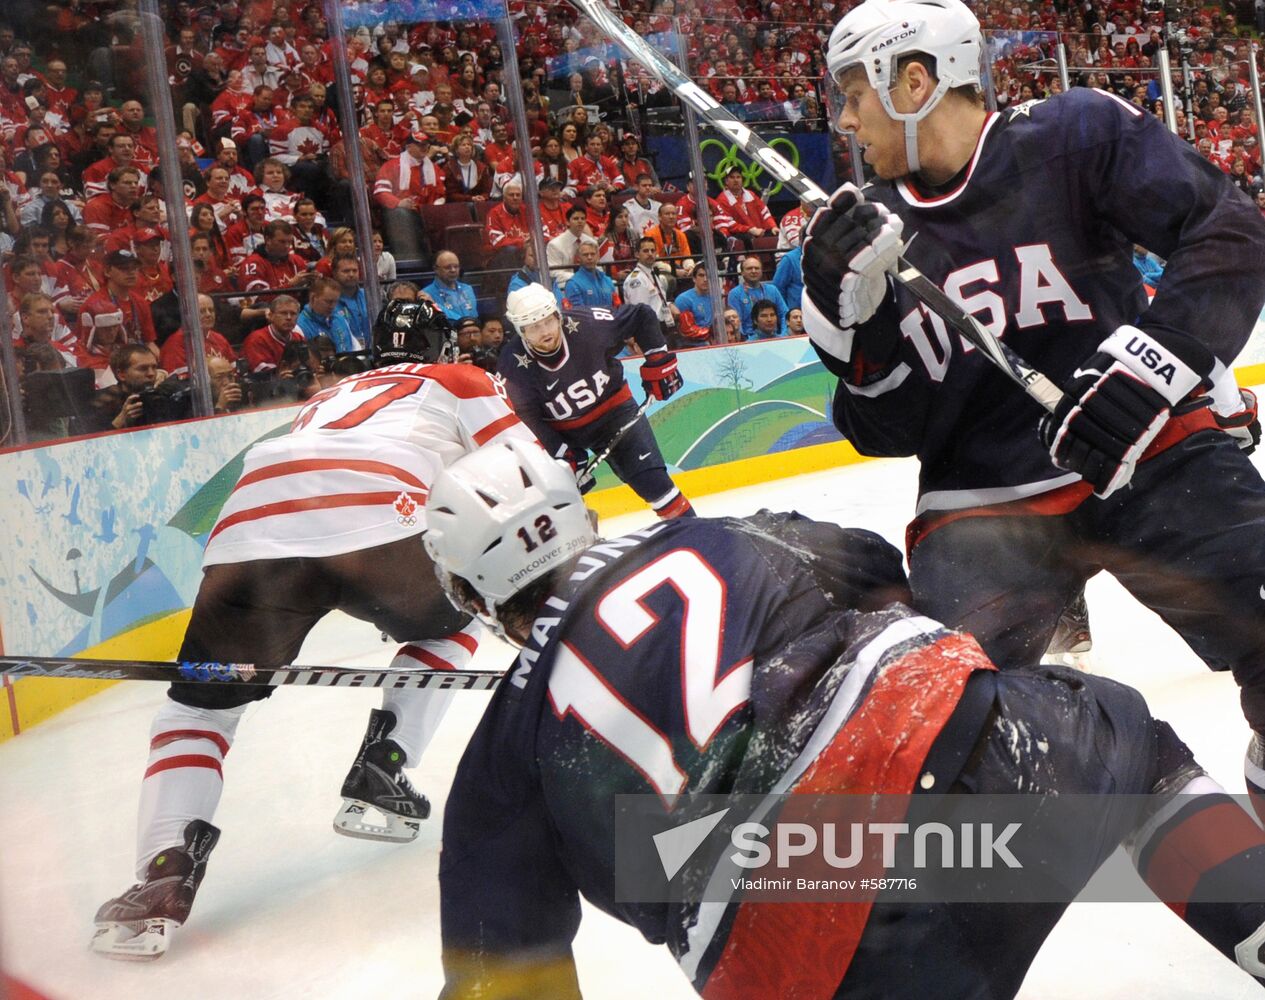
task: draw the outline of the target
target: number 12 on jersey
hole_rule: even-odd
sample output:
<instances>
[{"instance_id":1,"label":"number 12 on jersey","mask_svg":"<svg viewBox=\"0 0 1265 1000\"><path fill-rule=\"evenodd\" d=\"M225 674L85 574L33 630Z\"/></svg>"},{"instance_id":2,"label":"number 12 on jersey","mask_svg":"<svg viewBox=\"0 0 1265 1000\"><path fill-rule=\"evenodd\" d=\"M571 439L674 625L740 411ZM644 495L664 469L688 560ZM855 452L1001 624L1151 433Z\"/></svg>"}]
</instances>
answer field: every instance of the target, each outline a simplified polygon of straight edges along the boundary
<instances>
[{"instance_id":1,"label":"number 12 on jersey","mask_svg":"<svg viewBox=\"0 0 1265 1000\"><path fill-rule=\"evenodd\" d=\"M624 650L631 651L662 623L644 603L645 598L666 585L672 588L684 606L680 631L680 689L688 738L701 753L728 719L749 701L753 661L748 656L719 677L726 597L726 585L707 562L694 550L677 549L650 563L615 586L597 603L597 620ZM640 772L670 808L689 780L675 759L672 744L666 735L613 688L603 674L565 642L558 649L549 679L549 697L558 719L573 715L583 726Z\"/></svg>"}]
</instances>

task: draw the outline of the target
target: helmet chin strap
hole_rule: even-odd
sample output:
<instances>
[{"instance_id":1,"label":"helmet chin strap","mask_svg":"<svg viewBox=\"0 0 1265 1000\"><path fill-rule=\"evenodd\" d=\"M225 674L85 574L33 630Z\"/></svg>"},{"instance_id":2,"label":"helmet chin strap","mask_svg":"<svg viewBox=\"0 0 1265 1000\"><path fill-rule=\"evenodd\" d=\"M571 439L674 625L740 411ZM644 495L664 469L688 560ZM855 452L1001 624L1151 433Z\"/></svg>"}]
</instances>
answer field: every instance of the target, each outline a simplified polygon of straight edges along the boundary
<instances>
[{"instance_id":1,"label":"helmet chin strap","mask_svg":"<svg viewBox=\"0 0 1265 1000\"><path fill-rule=\"evenodd\" d=\"M941 78L929 97L920 108L913 112L905 113L896 111L892 102L891 88L877 88L881 105L890 118L903 123L908 172L917 173L922 167L918 149L917 131L918 123L931 113L949 89L947 81ZM894 88L896 79L895 67L893 64L891 76Z\"/></svg>"}]
</instances>

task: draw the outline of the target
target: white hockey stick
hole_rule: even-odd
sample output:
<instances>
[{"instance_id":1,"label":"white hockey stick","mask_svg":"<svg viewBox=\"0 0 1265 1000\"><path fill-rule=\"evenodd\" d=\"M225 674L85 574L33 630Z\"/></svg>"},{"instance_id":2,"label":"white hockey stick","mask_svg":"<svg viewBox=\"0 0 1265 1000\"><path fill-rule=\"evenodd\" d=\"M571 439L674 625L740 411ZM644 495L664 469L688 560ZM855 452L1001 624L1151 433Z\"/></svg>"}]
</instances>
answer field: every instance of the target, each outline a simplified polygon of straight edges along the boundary
<instances>
[{"instance_id":1,"label":"white hockey stick","mask_svg":"<svg viewBox=\"0 0 1265 1000\"><path fill-rule=\"evenodd\" d=\"M571 0L572 4L586 15L623 48L709 123L723 132L737 145L801 198L819 206L827 205L829 196L822 188L794 166L654 48L599 0ZM975 347L990 361L1048 411L1053 411L1063 393L1053 381L1027 364L902 256L893 277L920 301Z\"/></svg>"},{"instance_id":2,"label":"white hockey stick","mask_svg":"<svg viewBox=\"0 0 1265 1000\"><path fill-rule=\"evenodd\" d=\"M252 664L208 662L175 662L0 656L0 674L17 680L26 677L47 677L259 685L456 690L484 690L494 688L504 676L504 671L369 668L354 666L315 666L285 665L278 667L258 667Z\"/></svg>"}]
</instances>

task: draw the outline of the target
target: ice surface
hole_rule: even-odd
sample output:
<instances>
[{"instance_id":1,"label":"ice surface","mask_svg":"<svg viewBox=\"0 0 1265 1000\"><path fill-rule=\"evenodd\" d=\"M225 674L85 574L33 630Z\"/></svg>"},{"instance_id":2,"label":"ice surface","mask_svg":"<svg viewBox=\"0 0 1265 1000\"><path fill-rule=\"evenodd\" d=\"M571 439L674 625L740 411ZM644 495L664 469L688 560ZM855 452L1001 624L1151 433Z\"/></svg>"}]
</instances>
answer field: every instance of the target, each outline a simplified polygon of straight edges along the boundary
<instances>
[{"instance_id":1,"label":"ice surface","mask_svg":"<svg viewBox=\"0 0 1265 1000\"><path fill-rule=\"evenodd\" d=\"M99 904L131 884L138 784L145 762L150 721L165 692L157 683L119 685L0 747L0 965L57 1000L331 998L436 996L441 983L436 872L442 804L464 743L488 697L484 692L460 694L413 779L438 807L413 845L393 846L339 837L329 827L339 803L338 788L380 695L369 691L285 689L248 712L224 768L225 790L216 821L224 832L186 928L160 962L134 965L106 961L87 952L92 918ZM1040 953L1020 996L1026 1000L1110 1000L1138 998L1234 1000L1262 996L1257 986L1158 904L1073 905ZM1156 714L1170 720L1207 768L1231 791L1242 791L1241 758L1248 738L1231 677L1208 672L1178 638L1106 576L1088 586L1096 670L1140 687ZM872 462L701 498L694 503L701 514L745 514L765 505L879 531L899 546L913 504L915 464L904 460ZM667 951L589 908L575 946L586 996L603 1000L694 996ZM309 637L300 661L386 665L392 651L368 625L332 615ZM507 665L509 649L488 639L474 664L491 669ZM602 531L614 536L653 520L648 512L612 519Z\"/></svg>"}]
</instances>

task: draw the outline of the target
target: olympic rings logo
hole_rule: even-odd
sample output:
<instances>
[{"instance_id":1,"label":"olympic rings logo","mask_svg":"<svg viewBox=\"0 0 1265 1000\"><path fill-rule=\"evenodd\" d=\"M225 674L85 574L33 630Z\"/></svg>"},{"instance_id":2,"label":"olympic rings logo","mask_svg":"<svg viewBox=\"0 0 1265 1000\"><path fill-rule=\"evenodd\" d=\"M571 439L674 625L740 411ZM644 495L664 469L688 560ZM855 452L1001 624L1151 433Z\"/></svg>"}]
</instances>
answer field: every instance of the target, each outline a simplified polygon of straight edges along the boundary
<instances>
[{"instance_id":1,"label":"olympic rings logo","mask_svg":"<svg viewBox=\"0 0 1265 1000\"><path fill-rule=\"evenodd\" d=\"M758 161L747 162L740 155L740 148L736 143L727 148L723 141L711 137L700 142L700 151L705 157L709 148L719 150L719 159L713 168L706 172L706 176L722 186L724 176L735 168L741 171L745 188L759 190L757 182L765 172L765 167ZM795 167L799 166L799 150L792 140L782 135L769 140L768 145ZM764 193L764 197L771 197L781 191L783 184L779 181Z\"/></svg>"}]
</instances>

